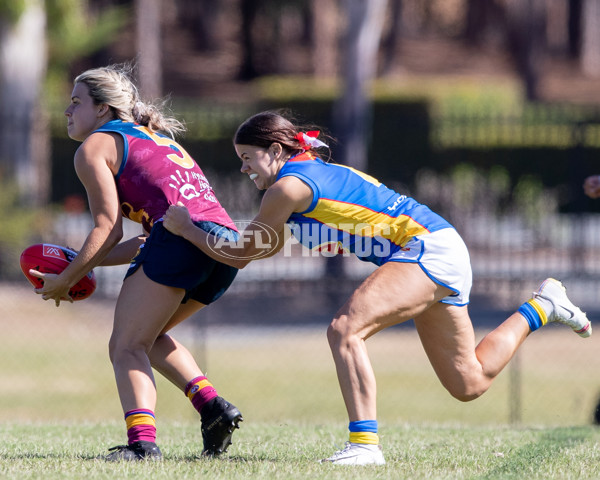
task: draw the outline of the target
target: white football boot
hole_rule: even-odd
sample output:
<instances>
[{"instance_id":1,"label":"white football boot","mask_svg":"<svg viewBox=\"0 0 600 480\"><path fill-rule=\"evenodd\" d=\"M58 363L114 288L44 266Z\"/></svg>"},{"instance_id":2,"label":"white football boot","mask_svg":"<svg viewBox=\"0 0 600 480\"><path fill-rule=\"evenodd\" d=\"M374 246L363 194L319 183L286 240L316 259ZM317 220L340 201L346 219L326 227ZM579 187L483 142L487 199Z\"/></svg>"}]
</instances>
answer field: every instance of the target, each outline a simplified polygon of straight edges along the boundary
<instances>
[{"instance_id":1,"label":"white football boot","mask_svg":"<svg viewBox=\"0 0 600 480\"><path fill-rule=\"evenodd\" d=\"M335 453L330 457L319 461L322 463L329 463L337 465L382 465L386 463L383 455L381 446L379 445L363 444L346 442L344 449Z\"/></svg>"},{"instance_id":2,"label":"white football boot","mask_svg":"<svg viewBox=\"0 0 600 480\"><path fill-rule=\"evenodd\" d=\"M592 326L585 313L583 312L569 300L566 293L566 289L560 281L552 278L547 278L540 286L537 292L533 292L533 299L546 300L552 304L552 311L548 316L548 322L558 322L567 325L573 329L575 333L584 338L592 336Z\"/></svg>"}]
</instances>

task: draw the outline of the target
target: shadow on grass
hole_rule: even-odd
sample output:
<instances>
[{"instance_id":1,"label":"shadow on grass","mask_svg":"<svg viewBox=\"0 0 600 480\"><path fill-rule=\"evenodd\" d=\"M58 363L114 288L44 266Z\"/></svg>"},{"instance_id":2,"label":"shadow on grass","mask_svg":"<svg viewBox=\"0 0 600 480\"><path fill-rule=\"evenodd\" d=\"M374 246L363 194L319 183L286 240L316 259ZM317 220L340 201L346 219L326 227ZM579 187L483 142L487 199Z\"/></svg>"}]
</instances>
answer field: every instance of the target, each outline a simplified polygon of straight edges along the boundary
<instances>
[{"instance_id":1,"label":"shadow on grass","mask_svg":"<svg viewBox=\"0 0 600 480\"><path fill-rule=\"evenodd\" d=\"M45 453L24 452L20 453L16 453L6 454L0 453L0 460L10 460L14 461L23 460L64 460L68 459L75 460L83 460L87 461L92 460L104 460L104 455L99 456L90 454L79 455L73 455L61 453Z\"/></svg>"},{"instance_id":2,"label":"shadow on grass","mask_svg":"<svg viewBox=\"0 0 600 480\"><path fill-rule=\"evenodd\" d=\"M275 456L268 456L263 454L259 455L255 454L250 454L246 456L237 455L214 457L198 455L165 455L164 460L190 463L199 462L207 463L208 464L212 462L223 462L243 464L254 462L279 462L282 460Z\"/></svg>"}]
</instances>

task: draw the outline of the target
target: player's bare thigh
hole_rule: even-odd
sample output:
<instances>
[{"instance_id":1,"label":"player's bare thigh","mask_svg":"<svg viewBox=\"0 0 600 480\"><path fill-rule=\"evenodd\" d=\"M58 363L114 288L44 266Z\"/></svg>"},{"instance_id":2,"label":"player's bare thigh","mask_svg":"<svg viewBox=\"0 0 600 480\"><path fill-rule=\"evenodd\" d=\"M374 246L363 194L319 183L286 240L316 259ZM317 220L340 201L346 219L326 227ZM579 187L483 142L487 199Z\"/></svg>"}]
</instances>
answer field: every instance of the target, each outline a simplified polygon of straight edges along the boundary
<instances>
[{"instance_id":1,"label":"player's bare thigh","mask_svg":"<svg viewBox=\"0 0 600 480\"><path fill-rule=\"evenodd\" d=\"M187 319L206 306L206 305L190 298L186 303L180 305L176 312L174 314L169 320L167 324L160 333L163 334L170 330L177 325Z\"/></svg>"},{"instance_id":2,"label":"player's bare thigh","mask_svg":"<svg viewBox=\"0 0 600 480\"><path fill-rule=\"evenodd\" d=\"M451 293L450 289L441 286L432 281L423 271L419 265L414 263L388 262L377 269L360 285L338 312L331 326L341 333L357 335L365 339L377 332L389 326L404 322L415 317Z\"/></svg>"},{"instance_id":3,"label":"player's bare thigh","mask_svg":"<svg viewBox=\"0 0 600 480\"><path fill-rule=\"evenodd\" d=\"M148 278L140 267L135 273L125 279L116 304L112 339L118 337L126 341L134 341L143 343L150 346L159 334L163 330L177 310L184 295L184 290L159 284Z\"/></svg>"}]
</instances>

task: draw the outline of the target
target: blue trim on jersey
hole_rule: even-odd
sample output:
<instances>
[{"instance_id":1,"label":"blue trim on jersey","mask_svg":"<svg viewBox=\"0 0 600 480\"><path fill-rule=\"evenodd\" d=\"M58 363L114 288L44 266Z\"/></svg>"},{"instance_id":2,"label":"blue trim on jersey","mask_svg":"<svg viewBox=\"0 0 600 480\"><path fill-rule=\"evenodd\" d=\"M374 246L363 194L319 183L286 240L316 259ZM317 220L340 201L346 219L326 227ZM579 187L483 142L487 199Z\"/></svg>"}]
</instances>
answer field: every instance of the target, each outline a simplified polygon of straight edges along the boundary
<instances>
[{"instance_id":1,"label":"blue trim on jersey","mask_svg":"<svg viewBox=\"0 0 600 480\"><path fill-rule=\"evenodd\" d=\"M115 119L106 123L93 132L107 132L120 134L124 141L124 148L122 161L119 170L115 176L115 179L118 180L127 163L129 144L128 136L136 138L147 139L151 140L151 137L146 134L138 128L135 128L142 126L132 122L126 122L119 119ZM175 152L180 153L182 152L173 145L168 146ZM154 132L155 135L166 138L170 138L159 132Z\"/></svg>"},{"instance_id":2,"label":"blue trim on jersey","mask_svg":"<svg viewBox=\"0 0 600 480\"><path fill-rule=\"evenodd\" d=\"M122 130L124 125L130 126L135 124L131 123L127 123L117 119L118 120L113 120L106 123L93 132L107 132L120 134L123 139L124 145L123 156L121 160L121 164L119 170L115 176L115 179L118 180L124 169L126 165L128 156L129 146L129 141L127 135Z\"/></svg>"},{"instance_id":3,"label":"blue trim on jersey","mask_svg":"<svg viewBox=\"0 0 600 480\"><path fill-rule=\"evenodd\" d=\"M310 205L306 210L302 212L298 212L297 215L302 215L306 213L311 212L316 206L321 194L320 188L314 180L300 172L287 173L283 175L280 170L277 180L286 176L294 176L298 178L308 185L311 189L313 193L313 198Z\"/></svg>"}]
</instances>

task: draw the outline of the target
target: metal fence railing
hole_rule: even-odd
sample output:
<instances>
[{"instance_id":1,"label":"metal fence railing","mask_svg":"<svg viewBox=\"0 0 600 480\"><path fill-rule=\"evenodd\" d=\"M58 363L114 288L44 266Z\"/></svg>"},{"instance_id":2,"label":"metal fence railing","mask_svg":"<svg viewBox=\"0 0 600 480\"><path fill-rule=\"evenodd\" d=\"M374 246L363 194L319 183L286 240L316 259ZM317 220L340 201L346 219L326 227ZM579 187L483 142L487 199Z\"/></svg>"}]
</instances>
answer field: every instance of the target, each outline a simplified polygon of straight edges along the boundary
<instances>
[{"instance_id":1,"label":"metal fence railing","mask_svg":"<svg viewBox=\"0 0 600 480\"><path fill-rule=\"evenodd\" d=\"M436 209L456 226L470 249L474 278L470 311L479 338L506 318L548 275L564 280L572 300L586 310L593 322L600 317L600 213L559 213L556 192L532 184L519 197L501 175L482 179L475 174L471 177L459 173L455 178L421 175L414 185L414 197ZM423 422L439 412L445 421L469 421L484 419L501 423L510 421L568 424L590 422L600 386L589 381L598 363L596 333L588 342L556 327L532 335L492 391L474 405L464 408L447 399L431 405L430 399L446 398L419 347L415 331L400 328L374 336L371 345L377 373L393 379L383 385L394 393L381 399L382 412L398 412L397 402L414 402L414 412L423 411ZM275 333L287 341L305 338L300 329L315 327L319 333L317 341L302 346L302 352L314 349L315 358L328 357L324 328L347 296L376 267L350 257L343 259L343 276L331 278L327 257L315 256L292 241L275 257L254 262L242 270L225 296L186 324L187 341L199 343L203 365L208 362L213 373L229 365L238 353L225 347L235 342L239 351L252 345L252 361L231 366L231 378L239 379L245 363L263 369L294 353L278 350L278 339L266 343ZM513 125L498 125L494 134L489 117L456 121L449 116L435 119L431 142L436 149L493 145L548 145L556 148L599 147L598 126L590 115L566 113L513 118ZM24 324L12 320L10 336L15 347L0 372L7 385L16 382L14 373L28 356L32 342L44 346L60 336L73 339L68 348L76 349L81 339L88 340L91 323L60 323L61 331L55 331L36 310ZM78 248L91 228L89 213L59 215L43 240ZM218 178L220 197L235 219L251 219L258 203L253 192L244 192L239 184ZM127 266L97 268L98 290L94 297L112 308ZM0 284L3 318L12 318L14 312L25 311L18 298ZM78 353L62 353L49 347L43 355L64 356L65 369L82 368L82 379L90 370L85 364L74 365L70 357ZM300 371L295 373L276 388L292 391ZM7 415L20 411L19 398L11 405L4 403L1 410ZM125 237L139 234L139 225L125 222ZM552 403L552 415L530 406ZM334 364L323 360L323 369L334 378ZM85 384L68 387L78 392L88 389ZM290 358L290 368L298 368L299 359ZM524 133L519 124L522 120L530 123ZM15 302L10 313L3 313L11 300ZM49 392L62 385L49 384L44 388ZM506 199L517 200L513 205L506 204ZM260 334L247 334L260 327ZM37 363L50 364L43 357ZM97 409L104 408L101 397Z\"/></svg>"},{"instance_id":2,"label":"metal fence railing","mask_svg":"<svg viewBox=\"0 0 600 480\"><path fill-rule=\"evenodd\" d=\"M479 338L509 316L547 276L559 277L567 285L571 299L582 307L594 322L600 313L598 294L600 287L600 214L575 215L557 214L533 223L514 217L501 218L471 217L460 229L470 249L474 278L470 313ZM313 255L292 240L277 256L254 262L241 271L226 295L188 325L193 338L201 338L202 362L221 364L222 358L213 359L205 338L238 338L239 332L262 331L261 339L278 332L285 339L304 338L299 329L316 328L324 337L313 346L320 356L327 348L324 338L326 326L332 316L355 287L373 270L374 266L349 257L344 259L344 278L327 278L327 257ZM446 421L472 421L480 415L493 422L580 423L590 421L600 385L590 384L585 369L589 368L596 340L582 340L567 331L552 327L528 340L497 383L497 387L468 414L449 400L440 400ZM55 243L67 243L77 247L90 228L89 217L82 216L62 219L51 234ZM96 268L98 287L95 297L113 303L120 287L126 267ZM374 345L398 335L399 348L412 350L418 341L409 328L395 332L378 334ZM571 413L555 418L530 409L530 405L550 401ZM421 395L439 395L439 385L433 374L424 369ZM405 360L397 381L403 383L403 368L423 369L428 362L417 356ZM380 359L376 349L373 353L378 368L394 371L399 368L392 358ZM264 352L264 362L272 362L279 342L275 339ZM137 235L137 225L126 222L126 235ZM487 418L480 409L489 411ZM257 334L246 333L250 338Z\"/></svg>"}]
</instances>

